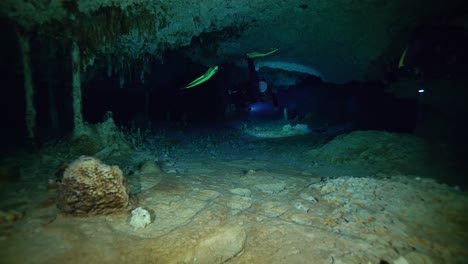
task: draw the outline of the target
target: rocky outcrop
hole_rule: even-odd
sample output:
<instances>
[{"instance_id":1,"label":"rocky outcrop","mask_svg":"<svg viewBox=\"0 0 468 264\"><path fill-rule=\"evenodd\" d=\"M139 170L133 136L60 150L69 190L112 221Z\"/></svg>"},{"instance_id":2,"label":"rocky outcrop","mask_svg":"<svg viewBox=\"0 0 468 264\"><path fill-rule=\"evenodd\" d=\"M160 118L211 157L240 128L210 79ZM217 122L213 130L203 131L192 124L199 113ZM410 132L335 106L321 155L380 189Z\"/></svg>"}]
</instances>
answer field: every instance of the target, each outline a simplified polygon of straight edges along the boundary
<instances>
[{"instance_id":1,"label":"rocky outcrop","mask_svg":"<svg viewBox=\"0 0 468 264\"><path fill-rule=\"evenodd\" d=\"M43 33L65 43L71 39L77 40L83 52L83 65L107 67L109 73L127 69L134 62L143 70L150 60L161 57L166 50L176 50L187 47L184 52L194 60L210 66L214 64L243 58L247 52L275 47L281 50L262 63L265 67L279 67L285 70L303 69L321 77L326 81L339 82L372 78L380 72L382 63L387 61L390 55L394 58L404 49L411 29L422 23L435 21L431 18L445 19L464 1L433 1L415 0L381 1L377 0L361 1L339 0L303 1L299 0L285 1L281 0L259 1L242 0L236 1L215 0L195 1L190 0L172 1L167 0L157 1L143 0L123 1L109 0L45 1L3 0L0 4L0 17L6 17L27 30Z\"/></svg>"},{"instance_id":2,"label":"rocky outcrop","mask_svg":"<svg viewBox=\"0 0 468 264\"><path fill-rule=\"evenodd\" d=\"M101 215L124 211L130 207L129 192L127 186L127 182L118 166L109 166L92 157L82 156L69 165L65 171L62 181L59 185L59 194L57 206L62 213L68 215L80 216Z\"/></svg>"}]
</instances>

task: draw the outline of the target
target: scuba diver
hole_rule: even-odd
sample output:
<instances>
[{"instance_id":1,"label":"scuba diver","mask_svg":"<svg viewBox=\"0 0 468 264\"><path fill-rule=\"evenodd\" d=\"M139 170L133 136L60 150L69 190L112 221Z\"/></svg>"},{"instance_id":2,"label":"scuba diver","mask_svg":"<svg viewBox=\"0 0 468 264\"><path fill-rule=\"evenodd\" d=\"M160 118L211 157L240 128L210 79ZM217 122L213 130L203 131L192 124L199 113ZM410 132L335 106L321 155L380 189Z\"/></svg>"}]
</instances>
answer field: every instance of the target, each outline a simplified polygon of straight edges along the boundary
<instances>
[{"instance_id":1,"label":"scuba diver","mask_svg":"<svg viewBox=\"0 0 468 264\"><path fill-rule=\"evenodd\" d=\"M459 26L441 25L424 25L415 29L412 33L411 37L398 62L398 71L404 75L411 76L417 79L425 80L462 78L466 77L465 64L468 54L466 50L466 45L468 45L468 36L465 29Z\"/></svg>"},{"instance_id":2,"label":"scuba diver","mask_svg":"<svg viewBox=\"0 0 468 264\"><path fill-rule=\"evenodd\" d=\"M259 102L266 102L271 101L275 109L278 107L278 101L276 95L269 86L265 79L259 76L255 68L254 59L264 57L274 53L279 50L277 48L273 48L265 52L253 52L245 54L248 66L249 76L248 83L243 83L232 89L226 88L226 83L230 83L226 79L227 71L228 65L223 65L221 66L215 65L207 69L207 71L202 75L186 85L185 87L181 87L182 90L190 89L207 81L213 77L218 71L222 71L220 78L218 78L220 87L222 88L221 95L223 103L228 107L225 108L235 108L234 111L246 111L248 112L252 110L252 105Z\"/></svg>"},{"instance_id":3,"label":"scuba diver","mask_svg":"<svg viewBox=\"0 0 468 264\"><path fill-rule=\"evenodd\" d=\"M252 110L251 106L258 102L266 102L271 101L276 110L278 106L278 101L276 95L269 86L265 79L259 76L254 63L254 59L266 56L276 52L279 49L273 48L266 52L255 52L247 53L246 56L248 66L249 76L248 84L244 83L233 89L228 89L227 92L229 98L228 102L232 104L241 106L241 110L248 111Z\"/></svg>"}]
</instances>

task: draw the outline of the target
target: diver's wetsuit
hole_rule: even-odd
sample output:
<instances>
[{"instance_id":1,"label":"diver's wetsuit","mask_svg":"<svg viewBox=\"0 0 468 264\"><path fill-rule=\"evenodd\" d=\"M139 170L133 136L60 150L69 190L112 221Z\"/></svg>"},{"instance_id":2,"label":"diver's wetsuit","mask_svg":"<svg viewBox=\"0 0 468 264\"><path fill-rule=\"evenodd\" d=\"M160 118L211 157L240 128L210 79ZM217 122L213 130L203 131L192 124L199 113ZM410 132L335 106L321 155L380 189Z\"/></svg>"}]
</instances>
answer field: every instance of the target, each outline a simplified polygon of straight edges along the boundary
<instances>
[{"instance_id":1,"label":"diver's wetsuit","mask_svg":"<svg viewBox=\"0 0 468 264\"><path fill-rule=\"evenodd\" d=\"M223 87L222 92L222 100L226 106L230 104L234 105L239 113L249 110L251 105L257 102L263 102L271 100L275 108L278 106L277 97L267 85L265 81L260 77L258 75L252 58L247 58L248 67L249 73L249 80L242 83L232 90L227 88L225 85L227 79L229 79L227 72L229 72L228 68L233 65L224 65L219 68L223 70L220 71L225 73L223 74L219 73L218 76L223 76L219 79L221 82L219 87ZM260 92L263 87L264 92Z\"/></svg>"},{"instance_id":2,"label":"diver's wetsuit","mask_svg":"<svg viewBox=\"0 0 468 264\"><path fill-rule=\"evenodd\" d=\"M276 96L272 91L267 85L267 83L263 79L259 77L257 72L255 68L254 62L252 58L247 57L248 66L250 78L248 90L248 93L252 100L251 104L260 101L266 101L271 100L274 106L278 108L278 102ZM262 89L261 85L265 85L264 91L262 93Z\"/></svg>"},{"instance_id":3,"label":"diver's wetsuit","mask_svg":"<svg viewBox=\"0 0 468 264\"><path fill-rule=\"evenodd\" d=\"M468 43L468 37L467 32L463 27L446 25L422 25L414 30L407 45L407 53L404 62L406 70L411 70L411 73L424 80L439 79L455 79L459 78L466 81L466 76L465 63L468 58L468 53L466 47Z\"/></svg>"}]
</instances>

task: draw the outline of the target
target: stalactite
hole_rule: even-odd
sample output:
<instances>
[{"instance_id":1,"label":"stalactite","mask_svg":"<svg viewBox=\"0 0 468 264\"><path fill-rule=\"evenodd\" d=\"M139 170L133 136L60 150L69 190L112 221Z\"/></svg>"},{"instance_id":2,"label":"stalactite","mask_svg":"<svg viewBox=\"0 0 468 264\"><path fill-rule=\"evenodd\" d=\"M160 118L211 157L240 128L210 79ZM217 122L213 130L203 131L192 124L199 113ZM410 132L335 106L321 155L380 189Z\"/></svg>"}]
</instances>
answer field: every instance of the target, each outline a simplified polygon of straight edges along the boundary
<instances>
[{"instance_id":1,"label":"stalactite","mask_svg":"<svg viewBox=\"0 0 468 264\"><path fill-rule=\"evenodd\" d=\"M25 119L27 131L27 135L29 142L34 145L36 142L36 110L34 104L34 90L32 76L30 46L29 37L25 33L21 32L17 32L18 40L22 55L23 73L24 80L25 98Z\"/></svg>"},{"instance_id":2,"label":"stalactite","mask_svg":"<svg viewBox=\"0 0 468 264\"><path fill-rule=\"evenodd\" d=\"M78 138L86 133L83 120L82 111L82 103L81 80L81 71L80 56L80 52L78 44L74 41L72 45L71 53L72 67L72 94L73 98L72 99L74 118L74 126L73 137Z\"/></svg>"}]
</instances>

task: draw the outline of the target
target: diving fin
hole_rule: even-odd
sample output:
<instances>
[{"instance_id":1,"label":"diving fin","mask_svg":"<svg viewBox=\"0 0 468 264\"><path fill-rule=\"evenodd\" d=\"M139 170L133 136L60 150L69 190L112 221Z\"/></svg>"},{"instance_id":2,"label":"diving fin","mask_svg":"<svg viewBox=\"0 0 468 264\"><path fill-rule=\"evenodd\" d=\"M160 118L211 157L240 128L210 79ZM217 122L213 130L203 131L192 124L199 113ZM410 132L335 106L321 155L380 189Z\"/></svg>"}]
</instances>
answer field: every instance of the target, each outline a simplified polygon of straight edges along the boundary
<instances>
[{"instance_id":1,"label":"diving fin","mask_svg":"<svg viewBox=\"0 0 468 264\"><path fill-rule=\"evenodd\" d=\"M218 68L218 66L216 65L212 67L211 67L201 76L197 78L191 82L185 87L180 88L182 89L188 89L198 85L208 80L217 72Z\"/></svg>"},{"instance_id":2,"label":"diving fin","mask_svg":"<svg viewBox=\"0 0 468 264\"><path fill-rule=\"evenodd\" d=\"M279 50L277 49L279 48L273 48L266 52L255 52L247 53L247 57L251 59L262 57L264 57L272 54Z\"/></svg>"},{"instance_id":3,"label":"diving fin","mask_svg":"<svg viewBox=\"0 0 468 264\"><path fill-rule=\"evenodd\" d=\"M399 61L398 66L399 69L405 66L405 60L408 48L409 47L406 47L401 56Z\"/></svg>"}]
</instances>

